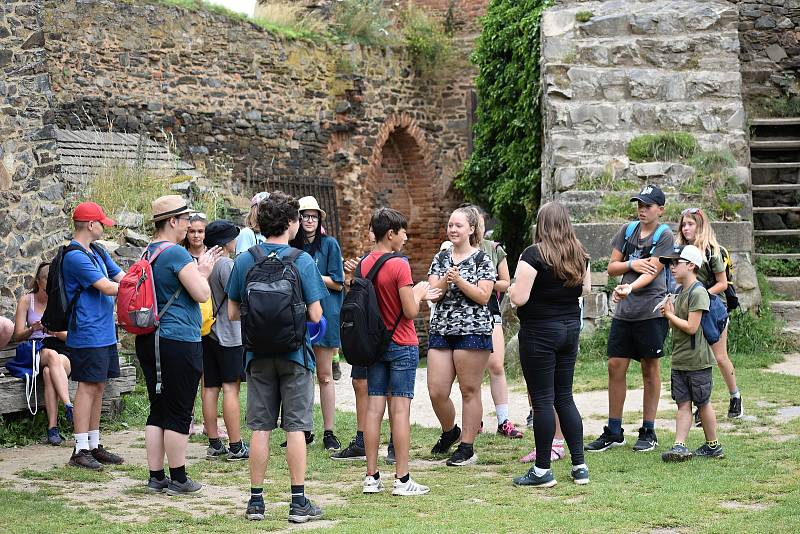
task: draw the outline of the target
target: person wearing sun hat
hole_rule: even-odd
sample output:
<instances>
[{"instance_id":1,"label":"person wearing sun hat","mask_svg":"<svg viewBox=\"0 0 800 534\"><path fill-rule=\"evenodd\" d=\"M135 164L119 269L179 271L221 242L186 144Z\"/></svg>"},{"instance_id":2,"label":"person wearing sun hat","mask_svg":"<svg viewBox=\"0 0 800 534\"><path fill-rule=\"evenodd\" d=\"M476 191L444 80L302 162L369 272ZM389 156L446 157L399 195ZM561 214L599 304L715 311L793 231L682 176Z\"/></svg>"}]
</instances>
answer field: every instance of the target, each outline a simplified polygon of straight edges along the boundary
<instances>
[{"instance_id":1,"label":"person wearing sun hat","mask_svg":"<svg viewBox=\"0 0 800 534\"><path fill-rule=\"evenodd\" d=\"M121 464L123 459L100 445L100 423L101 401L107 380L120 376L116 331L114 320L114 299L118 291L118 283L124 273L105 250L93 243L102 237L105 227L114 225L114 221L107 216L101 206L93 202L81 202L73 212L74 232L69 251L64 254L61 266L67 302L75 300L70 318L66 341L71 367L71 378L78 383L74 401L74 426L75 448L68 465L95 470L102 469L104 464Z\"/></svg>"},{"instance_id":2,"label":"person wearing sun hat","mask_svg":"<svg viewBox=\"0 0 800 534\"><path fill-rule=\"evenodd\" d=\"M245 226L240 233L237 239L236 256L246 251L257 244L266 242L264 236L261 234L258 223L258 205L269 197L271 193L264 191L255 194L251 199L250 204L250 210L245 219Z\"/></svg>"},{"instance_id":3,"label":"person wearing sun hat","mask_svg":"<svg viewBox=\"0 0 800 534\"><path fill-rule=\"evenodd\" d=\"M223 254L214 266L209 279L215 320L209 333L202 338L203 350L203 377L202 398L204 425L208 435L209 445L206 454L208 458L224 458L230 460L247 460L249 456L248 446L242 440L240 425L240 383L244 378L244 356L240 320L230 320L228 313L226 288L234 263L230 256L235 253L237 239L241 229L227 220L218 220L210 223L205 229L205 247L222 247ZM223 444L217 423L217 409L220 390L223 394L222 412L229 439L228 448Z\"/></svg>"},{"instance_id":4,"label":"person wearing sun hat","mask_svg":"<svg viewBox=\"0 0 800 534\"><path fill-rule=\"evenodd\" d=\"M149 255L159 254L152 265L155 294L160 315L159 328L155 333L135 336L136 353L146 382L150 407L145 430L145 440L150 476L146 487L150 491L179 495L197 492L202 486L186 476L185 463L189 431L197 389L202 371L201 314L198 303L207 301L211 294L208 278L221 251L219 247L211 247L195 261L186 249L176 245L186 237L192 211L181 195L165 195L152 202L152 220L155 226L154 240L146 247ZM157 367L160 363L162 390L157 392ZM164 469L164 456L166 452L171 477L166 477Z\"/></svg>"}]
</instances>

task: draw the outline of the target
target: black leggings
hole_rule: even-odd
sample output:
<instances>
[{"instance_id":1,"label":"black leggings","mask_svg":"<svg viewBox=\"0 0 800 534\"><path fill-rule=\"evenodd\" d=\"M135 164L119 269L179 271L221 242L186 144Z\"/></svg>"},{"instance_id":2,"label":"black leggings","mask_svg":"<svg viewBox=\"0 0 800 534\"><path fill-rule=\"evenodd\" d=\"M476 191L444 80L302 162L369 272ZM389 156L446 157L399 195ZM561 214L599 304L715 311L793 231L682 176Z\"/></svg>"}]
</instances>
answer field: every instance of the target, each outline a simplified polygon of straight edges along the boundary
<instances>
[{"instance_id":1,"label":"black leggings","mask_svg":"<svg viewBox=\"0 0 800 534\"><path fill-rule=\"evenodd\" d=\"M534 433L536 449L536 467L549 470L552 443L555 433L554 407L559 417L562 431L571 454L572 465L584 464L583 433L582 420L573 399L572 390L573 378L579 343L580 321L576 320L551 320L529 321L522 324L519 334L520 362L532 401L534 414Z\"/></svg>"}]
</instances>

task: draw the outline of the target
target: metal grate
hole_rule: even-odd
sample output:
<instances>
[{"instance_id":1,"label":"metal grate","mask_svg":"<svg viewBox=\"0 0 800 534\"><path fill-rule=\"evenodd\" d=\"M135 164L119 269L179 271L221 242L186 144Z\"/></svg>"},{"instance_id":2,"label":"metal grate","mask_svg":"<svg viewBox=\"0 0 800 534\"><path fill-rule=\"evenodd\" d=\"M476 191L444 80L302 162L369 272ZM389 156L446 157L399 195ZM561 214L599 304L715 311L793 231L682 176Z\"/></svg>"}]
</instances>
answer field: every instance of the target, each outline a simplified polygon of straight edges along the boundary
<instances>
[{"instance_id":1,"label":"metal grate","mask_svg":"<svg viewBox=\"0 0 800 534\"><path fill-rule=\"evenodd\" d=\"M297 198L305 196L314 196L322 209L327 213L327 219L323 225L327 233L338 239L340 235L340 221L333 180L308 177L293 178L272 177L264 180L262 190L269 191L280 190Z\"/></svg>"}]
</instances>

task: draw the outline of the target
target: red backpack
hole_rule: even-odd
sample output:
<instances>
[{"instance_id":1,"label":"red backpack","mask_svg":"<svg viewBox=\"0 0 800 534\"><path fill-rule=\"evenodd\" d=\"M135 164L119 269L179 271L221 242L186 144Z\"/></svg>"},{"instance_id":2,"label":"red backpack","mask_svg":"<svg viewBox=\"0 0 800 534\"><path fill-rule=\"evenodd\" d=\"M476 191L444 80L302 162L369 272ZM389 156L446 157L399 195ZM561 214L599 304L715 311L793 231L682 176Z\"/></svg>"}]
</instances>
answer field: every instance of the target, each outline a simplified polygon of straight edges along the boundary
<instances>
[{"instance_id":1,"label":"red backpack","mask_svg":"<svg viewBox=\"0 0 800 534\"><path fill-rule=\"evenodd\" d=\"M159 319L167 310L178 296L181 291L181 287L173 294L159 314L155 290L155 284L152 269L152 264L163 251L177 245L168 242L160 245L151 256L147 248L143 253L141 259L132 265L120 281L117 299L117 315L119 324L128 332L137 335L149 334L155 332L159 325Z\"/></svg>"}]
</instances>

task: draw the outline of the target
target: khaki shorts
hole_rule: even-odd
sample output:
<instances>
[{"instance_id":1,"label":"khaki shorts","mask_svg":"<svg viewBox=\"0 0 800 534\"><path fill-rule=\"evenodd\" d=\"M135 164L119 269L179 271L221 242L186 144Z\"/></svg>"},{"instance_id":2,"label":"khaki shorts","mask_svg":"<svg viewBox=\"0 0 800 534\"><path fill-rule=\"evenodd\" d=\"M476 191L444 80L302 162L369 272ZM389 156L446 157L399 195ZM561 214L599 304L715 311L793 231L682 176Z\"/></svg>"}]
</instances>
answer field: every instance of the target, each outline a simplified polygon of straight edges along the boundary
<instances>
[{"instance_id":1,"label":"khaki shorts","mask_svg":"<svg viewBox=\"0 0 800 534\"><path fill-rule=\"evenodd\" d=\"M288 432L313 430L313 415L314 385L313 372L289 360L277 358L256 358L251 361L247 371L247 400L246 419L248 428L254 431L270 431L276 429L279 413L281 417L281 428Z\"/></svg>"}]
</instances>

